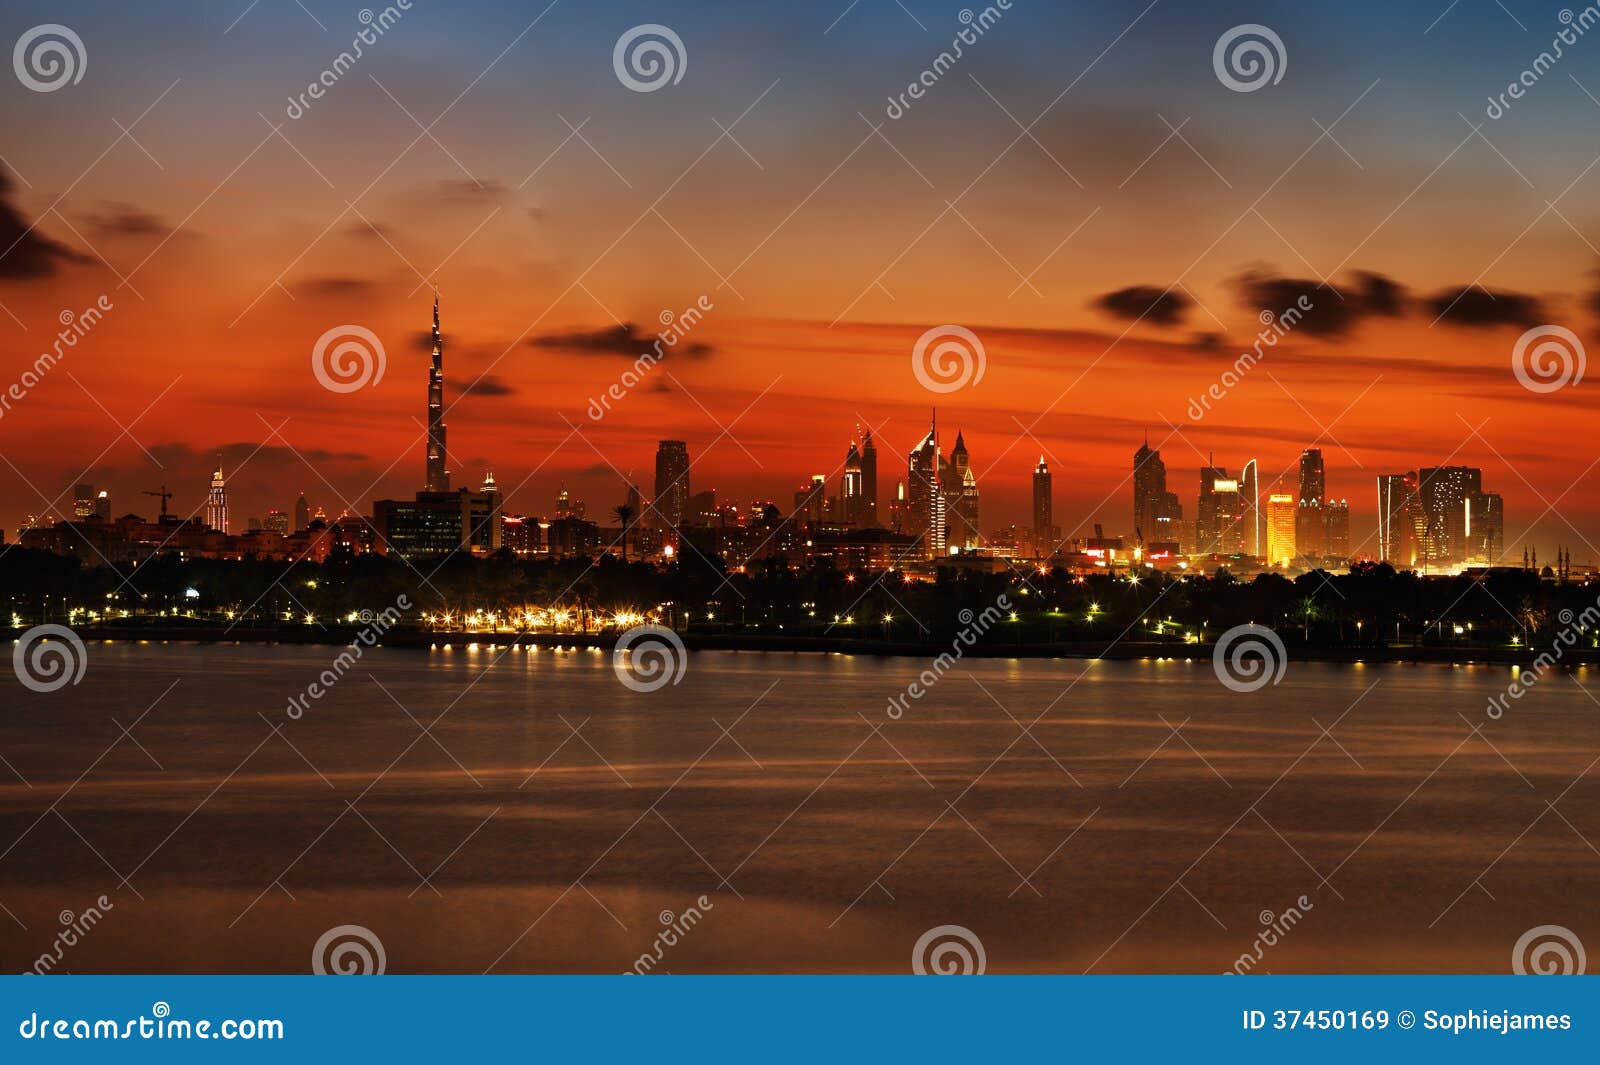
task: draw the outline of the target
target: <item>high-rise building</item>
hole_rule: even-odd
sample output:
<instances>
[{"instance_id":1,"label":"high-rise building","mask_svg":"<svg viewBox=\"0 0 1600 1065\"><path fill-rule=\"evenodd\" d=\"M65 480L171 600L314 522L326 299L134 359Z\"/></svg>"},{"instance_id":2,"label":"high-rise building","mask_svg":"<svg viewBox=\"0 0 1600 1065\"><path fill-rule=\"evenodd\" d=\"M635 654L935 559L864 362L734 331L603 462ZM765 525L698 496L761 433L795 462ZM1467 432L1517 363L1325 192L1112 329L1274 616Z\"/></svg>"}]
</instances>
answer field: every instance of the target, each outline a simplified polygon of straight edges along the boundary
<instances>
[{"instance_id":1,"label":"high-rise building","mask_svg":"<svg viewBox=\"0 0 1600 1065\"><path fill-rule=\"evenodd\" d=\"M442 493L450 490L445 424L443 420L443 394L442 337L440 328L439 299L436 292L433 311L431 365L428 388L426 470L425 491Z\"/></svg>"},{"instance_id":2,"label":"high-rise building","mask_svg":"<svg viewBox=\"0 0 1600 1065\"><path fill-rule=\"evenodd\" d=\"M310 523L310 511L308 502L302 491L294 505L294 514L293 531L298 532L307 529Z\"/></svg>"},{"instance_id":3,"label":"high-rise building","mask_svg":"<svg viewBox=\"0 0 1600 1065\"><path fill-rule=\"evenodd\" d=\"M91 484L81 483L76 486L74 493L74 518L80 522L95 514L95 493Z\"/></svg>"},{"instance_id":4,"label":"high-rise building","mask_svg":"<svg viewBox=\"0 0 1600 1065\"><path fill-rule=\"evenodd\" d=\"M229 533L229 520L226 484L220 463L212 474L211 484L205 507L205 524L215 530L225 533Z\"/></svg>"},{"instance_id":5,"label":"high-rise building","mask_svg":"<svg viewBox=\"0 0 1600 1065\"><path fill-rule=\"evenodd\" d=\"M276 508L271 508L261 523L263 530L284 535L291 533L288 516Z\"/></svg>"},{"instance_id":6,"label":"high-rise building","mask_svg":"<svg viewBox=\"0 0 1600 1065\"><path fill-rule=\"evenodd\" d=\"M1240 554L1246 549L1246 527L1243 498L1238 480L1230 476L1226 468L1213 465L1201 467L1197 509L1195 554Z\"/></svg>"},{"instance_id":7,"label":"high-rise building","mask_svg":"<svg viewBox=\"0 0 1600 1065\"><path fill-rule=\"evenodd\" d=\"M1042 557L1051 553L1057 538L1057 531L1053 522L1053 485L1051 472L1042 454L1033 474L1033 532L1037 553Z\"/></svg>"},{"instance_id":8,"label":"high-rise building","mask_svg":"<svg viewBox=\"0 0 1600 1065\"><path fill-rule=\"evenodd\" d=\"M1497 493L1479 491L1469 495L1466 529L1468 559L1494 565L1499 563L1504 552L1504 514L1502 497Z\"/></svg>"},{"instance_id":9,"label":"high-rise building","mask_svg":"<svg viewBox=\"0 0 1600 1065\"><path fill-rule=\"evenodd\" d=\"M583 500L572 497L563 481L560 485L555 505L556 519L584 520L586 513L586 505Z\"/></svg>"},{"instance_id":10,"label":"high-rise building","mask_svg":"<svg viewBox=\"0 0 1600 1065\"><path fill-rule=\"evenodd\" d=\"M1326 500L1326 480L1323 456L1320 448L1307 448L1301 455L1299 465L1299 485L1296 546L1300 558L1319 559L1328 555L1325 506Z\"/></svg>"},{"instance_id":11,"label":"high-rise building","mask_svg":"<svg viewBox=\"0 0 1600 1065\"><path fill-rule=\"evenodd\" d=\"M1266 511L1266 560L1269 565L1279 566L1288 564L1296 558L1296 545L1295 540L1297 524L1298 504L1295 496L1288 493L1273 493L1269 496Z\"/></svg>"},{"instance_id":12,"label":"high-rise building","mask_svg":"<svg viewBox=\"0 0 1600 1065\"><path fill-rule=\"evenodd\" d=\"M1244 525L1243 549L1246 554L1258 558L1262 557L1264 547L1258 488L1258 469L1256 460L1252 458L1245 463L1240 479L1240 492Z\"/></svg>"},{"instance_id":13,"label":"high-rise building","mask_svg":"<svg viewBox=\"0 0 1600 1065\"><path fill-rule=\"evenodd\" d=\"M863 524L862 515L865 509L865 504L861 458L856 442L852 440L849 446L844 466L843 476L840 482L840 495L839 504L842 521L859 526Z\"/></svg>"},{"instance_id":14,"label":"high-rise building","mask_svg":"<svg viewBox=\"0 0 1600 1065\"><path fill-rule=\"evenodd\" d=\"M1471 499L1482 492L1481 469L1461 466L1423 468L1419 471L1418 496L1425 520L1423 533L1422 554L1425 565L1448 566L1463 562L1475 554L1469 542Z\"/></svg>"},{"instance_id":15,"label":"high-rise building","mask_svg":"<svg viewBox=\"0 0 1600 1065\"><path fill-rule=\"evenodd\" d=\"M1342 561L1350 558L1350 513L1348 501L1328 499L1324 505L1325 535L1324 540L1326 557Z\"/></svg>"},{"instance_id":16,"label":"high-rise building","mask_svg":"<svg viewBox=\"0 0 1600 1065\"><path fill-rule=\"evenodd\" d=\"M932 558L945 554L946 538L945 497L942 474L945 461L938 444L936 411L928 434L909 455L907 490L905 505L906 532L918 540L924 557Z\"/></svg>"},{"instance_id":17,"label":"high-rise building","mask_svg":"<svg viewBox=\"0 0 1600 1065\"><path fill-rule=\"evenodd\" d=\"M112 518L111 500L108 491L102 490L97 493L94 503L94 515L103 521L110 522Z\"/></svg>"},{"instance_id":18,"label":"high-rise building","mask_svg":"<svg viewBox=\"0 0 1600 1065\"><path fill-rule=\"evenodd\" d=\"M1378 476L1378 558L1401 569L1418 565L1426 521L1420 503L1418 478L1414 471L1402 474L1382 474Z\"/></svg>"},{"instance_id":19,"label":"high-rise building","mask_svg":"<svg viewBox=\"0 0 1600 1065\"><path fill-rule=\"evenodd\" d=\"M1178 529L1182 522L1183 510L1176 493L1168 490L1166 469L1158 450L1149 448L1148 439L1135 453L1133 469L1134 529L1135 541L1147 545L1160 543L1166 549L1174 550L1183 538Z\"/></svg>"},{"instance_id":20,"label":"high-rise building","mask_svg":"<svg viewBox=\"0 0 1600 1065\"><path fill-rule=\"evenodd\" d=\"M655 461L655 493L653 507L659 527L677 528L683 524L688 513L690 463L686 443L679 440L661 440L658 445Z\"/></svg>"},{"instance_id":21,"label":"high-rise building","mask_svg":"<svg viewBox=\"0 0 1600 1065\"><path fill-rule=\"evenodd\" d=\"M479 491L482 513L474 516L477 526L472 529L469 538L473 545L479 547L487 553L497 552L502 545L503 528L502 524L503 500L492 471L487 471Z\"/></svg>"},{"instance_id":22,"label":"high-rise building","mask_svg":"<svg viewBox=\"0 0 1600 1065\"><path fill-rule=\"evenodd\" d=\"M962 432L958 431L958 435L947 462L939 472L945 503L947 549L968 549L978 547L981 541L979 518L979 492Z\"/></svg>"},{"instance_id":23,"label":"high-rise building","mask_svg":"<svg viewBox=\"0 0 1600 1065\"><path fill-rule=\"evenodd\" d=\"M861 478L863 502L858 524L863 527L876 527L880 526L879 508L877 450L870 431L863 434L860 448Z\"/></svg>"}]
</instances>

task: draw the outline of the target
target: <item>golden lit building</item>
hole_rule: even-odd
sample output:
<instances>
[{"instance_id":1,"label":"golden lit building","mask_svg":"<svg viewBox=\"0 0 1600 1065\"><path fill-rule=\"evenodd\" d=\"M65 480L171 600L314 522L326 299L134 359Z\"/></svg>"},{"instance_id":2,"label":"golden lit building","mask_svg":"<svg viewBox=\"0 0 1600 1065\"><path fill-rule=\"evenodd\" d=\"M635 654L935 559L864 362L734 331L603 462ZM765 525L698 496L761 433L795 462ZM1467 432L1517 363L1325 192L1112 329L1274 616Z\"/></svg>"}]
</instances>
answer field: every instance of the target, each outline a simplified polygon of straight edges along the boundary
<instances>
[{"instance_id":1,"label":"golden lit building","mask_svg":"<svg viewBox=\"0 0 1600 1065\"><path fill-rule=\"evenodd\" d=\"M1269 496L1266 515L1267 535L1267 560L1270 565L1281 565L1292 562L1296 555L1296 524L1299 507L1295 497L1287 493L1274 493Z\"/></svg>"}]
</instances>

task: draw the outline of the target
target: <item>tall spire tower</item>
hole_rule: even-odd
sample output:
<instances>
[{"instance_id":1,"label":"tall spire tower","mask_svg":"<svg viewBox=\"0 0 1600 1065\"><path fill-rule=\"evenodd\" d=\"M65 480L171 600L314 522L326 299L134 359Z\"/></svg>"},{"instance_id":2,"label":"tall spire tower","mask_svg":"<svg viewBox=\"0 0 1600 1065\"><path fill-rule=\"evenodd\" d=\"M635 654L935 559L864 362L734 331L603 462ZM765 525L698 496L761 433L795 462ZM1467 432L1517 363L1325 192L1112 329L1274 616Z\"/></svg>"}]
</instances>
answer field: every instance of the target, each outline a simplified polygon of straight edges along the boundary
<instances>
[{"instance_id":1,"label":"tall spire tower","mask_svg":"<svg viewBox=\"0 0 1600 1065\"><path fill-rule=\"evenodd\" d=\"M440 329L439 300L436 290L433 311L432 340L432 357L428 394L428 434L425 490L431 492L449 492L450 480L447 465L446 427L443 420L443 401L442 338Z\"/></svg>"}]
</instances>

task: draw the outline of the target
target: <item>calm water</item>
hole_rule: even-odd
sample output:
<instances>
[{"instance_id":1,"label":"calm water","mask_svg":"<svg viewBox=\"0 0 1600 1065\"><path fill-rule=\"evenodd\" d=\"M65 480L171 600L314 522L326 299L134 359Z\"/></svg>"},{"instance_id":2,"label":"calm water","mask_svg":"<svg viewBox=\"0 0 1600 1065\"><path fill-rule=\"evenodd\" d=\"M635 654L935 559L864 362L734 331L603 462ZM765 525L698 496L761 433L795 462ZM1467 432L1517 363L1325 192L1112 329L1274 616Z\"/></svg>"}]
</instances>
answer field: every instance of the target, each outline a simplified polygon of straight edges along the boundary
<instances>
[{"instance_id":1,"label":"calm water","mask_svg":"<svg viewBox=\"0 0 1600 1065\"><path fill-rule=\"evenodd\" d=\"M1559 924L1600 946L1593 897L1599 866L1600 790L1600 708L1582 688L1600 689L1595 671L1548 677L1498 722L1484 708L1511 677L1507 668L1290 664L1281 685L1247 696L1226 691L1205 662L978 661L955 669L897 722L885 709L925 665L921 660L754 653L697 653L680 685L645 694L623 688L604 653L379 650L294 721L285 708L333 660L336 648L90 644L88 673L78 687L36 696L5 678L0 753L31 787L0 765L0 961L14 973L54 946L61 910L80 914L104 894L114 907L60 962L69 971L307 971L315 940L333 925L362 924L382 939L391 972L621 971L654 947L663 922L706 899L701 921L662 953L662 971L907 971L916 939L933 925L963 925L982 939L990 971L1222 971L1255 947L1262 920L1301 906L1304 916L1259 962L1263 971L1507 971L1516 938L1534 925Z\"/></svg>"}]
</instances>

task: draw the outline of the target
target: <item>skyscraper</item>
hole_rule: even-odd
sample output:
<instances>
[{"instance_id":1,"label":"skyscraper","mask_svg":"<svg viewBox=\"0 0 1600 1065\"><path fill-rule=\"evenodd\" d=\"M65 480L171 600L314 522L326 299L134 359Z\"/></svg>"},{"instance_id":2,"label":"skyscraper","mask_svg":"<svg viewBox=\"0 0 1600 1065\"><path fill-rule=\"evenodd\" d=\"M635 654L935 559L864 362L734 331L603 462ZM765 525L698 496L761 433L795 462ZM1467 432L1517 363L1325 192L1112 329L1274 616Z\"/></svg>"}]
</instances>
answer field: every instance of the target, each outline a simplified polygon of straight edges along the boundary
<instances>
[{"instance_id":1,"label":"skyscraper","mask_svg":"<svg viewBox=\"0 0 1600 1065\"><path fill-rule=\"evenodd\" d=\"M690 464L686 442L678 440L661 440L658 445L655 462L654 506L658 527L677 528L682 525L687 515L690 490L689 476Z\"/></svg>"},{"instance_id":2,"label":"skyscraper","mask_svg":"<svg viewBox=\"0 0 1600 1065\"><path fill-rule=\"evenodd\" d=\"M1378 558L1401 569L1417 565L1425 520L1420 504L1417 474L1408 472L1403 474L1382 474L1378 476Z\"/></svg>"},{"instance_id":3,"label":"skyscraper","mask_svg":"<svg viewBox=\"0 0 1600 1065\"><path fill-rule=\"evenodd\" d=\"M1243 511L1244 500L1238 480L1231 477L1226 468L1213 465L1201 467L1197 508L1195 553L1239 554L1244 552L1246 543L1245 515Z\"/></svg>"},{"instance_id":4,"label":"skyscraper","mask_svg":"<svg viewBox=\"0 0 1600 1065\"><path fill-rule=\"evenodd\" d=\"M1482 469L1462 466L1422 468L1419 472L1418 496L1425 519L1422 548L1423 561L1429 565L1448 566L1466 561L1473 553L1469 545L1469 536L1471 511L1470 500L1482 492Z\"/></svg>"},{"instance_id":5,"label":"skyscraper","mask_svg":"<svg viewBox=\"0 0 1600 1065\"><path fill-rule=\"evenodd\" d=\"M1267 541L1265 558L1269 565L1285 565L1293 561L1296 556L1295 540L1298 505L1296 498L1288 493L1272 493L1269 497L1266 510L1266 531Z\"/></svg>"},{"instance_id":6,"label":"skyscraper","mask_svg":"<svg viewBox=\"0 0 1600 1065\"><path fill-rule=\"evenodd\" d=\"M1320 448L1308 448L1302 454L1299 465L1299 511L1297 515L1296 544L1299 557L1319 560L1328 554L1325 507L1326 497L1325 468Z\"/></svg>"},{"instance_id":7,"label":"skyscraper","mask_svg":"<svg viewBox=\"0 0 1600 1065\"><path fill-rule=\"evenodd\" d=\"M225 478L220 463L212 474L211 484L206 504L206 523L210 528L225 533L229 533L229 520Z\"/></svg>"},{"instance_id":8,"label":"skyscraper","mask_svg":"<svg viewBox=\"0 0 1600 1065\"><path fill-rule=\"evenodd\" d=\"M1259 502L1257 461L1252 458L1245 463L1240 479L1240 492L1244 526L1242 539L1244 552L1252 557L1261 558L1264 549L1262 522Z\"/></svg>"},{"instance_id":9,"label":"skyscraper","mask_svg":"<svg viewBox=\"0 0 1600 1065\"><path fill-rule=\"evenodd\" d=\"M979 518L979 492L962 433L959 431L947 464L940 470L940 479L945 501L946 529L946 548L976 548L981 540Z\"/></svg>"},{"instance_id":10,"label":"skyscraper","mask_svg":"<svg viewBox=\"0 0 1600 1065\"><path fill-rule=\"evenodd\" d=\"M94 515L109 523L112 517L111 502L108 491L102 490L97 493L94 503Z\"/></svg>"},{"instance_id":11,"label":"skyscraper","mask_svg":"<svg viewBox=\"0 0 1600 1065\"><path fill-rule=\"evenodd\" d=\"M864 524L862 517L865 507L861 458L856 442L851 440L843 468L843 476L840 482L840 495L839 504L841 517L844 522L860 526Z\"/></svg>"},{"instance_id":12,"label":"skyscraper","mask_svg":"<svg viewBox=\"0 0 1600 1065\"><path fill-rule=\"evenodd\" d=\"M1033 474L1033 531L1037 553L1042 557L1050 553L1053 548L1056 535L1053 520L1053 496L1052 475L1042 454Z\"/></svg>"},{"instance_id":13,"label":"skyscraper","mask_svg":"<svg viewBox=\"0 0 1600 1065\"><path fill-rule=\"evenodd\" d=\"M286 535L292 531L289 527L289 516L276 508L271 508L263 520L262 527L265 531Z\"/></svg>"},{"instance_id":14,"label":"skyscraper","mask_svg":"<svg viewBox=\"0 0 1600 1065\"><path fill-rule=\"evenodd\" d=\"M447 466L446 428L443 418L443 394L442 339L440 325L438 296L436 292L433 311L431 366L428 389L426 475L425 492L449 492L450 478Z\"/></svg>"},{"instance_id":15,"label":"skyscraper","mask_svg":"<svg viewBox=\"0 0 1600 1065\"><path fill-rule=\"evenodd\" d=\"M1347 500L1328 499L1324 505L1325 533L1325 553L1327 557L1342 561L1350 558L1350 512Z\"/></svg>"},{"instance_id":16,"label":"skyscraper","mask_svg":"<svg viewBox=\"0 0 1600 1065\"><path fill-rule=\"evenodd\" d=\"M1468 558L1492 565L1498 564L1504 552L1504 513L1502 497L1497 493L1478 491L1469 496L1467 522Z\"/></svg>"},{"instance_id":17,"label":"skyscraper","mask_svg":"<svg viewBox=\"0 0 1600 1065\"><path fill-rule=\"evenodd\" d=\"M942 469L945 463L939 448L935 410L929 433L908 456L908 474L906 502L906 532L919 540L925 557L936 557L945 554L946 530L945 497L943 489Z\"/></svg>"},{"instance_id":18,"label":"skyscraper","mask_svg":"<svg viewBox=\"0 0 1600 1065\"><path fill-rule=\"evenodd\" d=\"M79 521L85 520L95 513L95 493L91 484L81 483L76 486L74 493L74 518Z\"/></svg>"},{"instance_id":19,"label":"skyscraper","mask_svg":"<svg viewBox=\"0 0 1600 1065\"><path fill-rule=\"evenodd\" d=\"M310 521L310 511L308 502L302 491L294 505L294 518L293 531L297 532L308 528Z\"/></svg>"},{"instance_id":20,"label":"skyscraper","mask_svg":"<svg viewBox=\"0 0 1600 1065\"><path fill-rule=\"evenodd\" d=\"M1150 448L1147 441L1135 452L1133 470L1134 525L1135 542L1146 545L1162 544L1165 549L1174 549L1181 539L1178 528L1182 520L1183 510L1176 494L1167 489L1167 471L1158 451Z\"/></svg>"},{"instance_id":21,"label":"skyscraper","mask_svg":"<svg viewBox=\"0 0 1600 1065\"><path fill-rule=\"evenodd\" d=\"M863 527L878 527L880 523L878 510L879 506L877 451L869 430L863 434L860 451L862 495L863 499L862 512L857 523Z\"/></svg>"}]
</instances>

